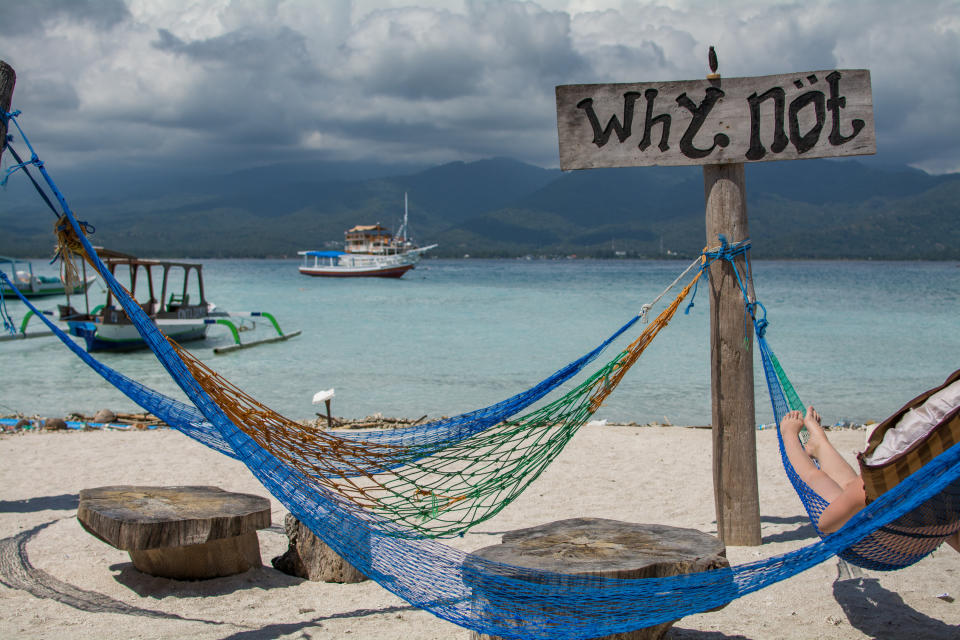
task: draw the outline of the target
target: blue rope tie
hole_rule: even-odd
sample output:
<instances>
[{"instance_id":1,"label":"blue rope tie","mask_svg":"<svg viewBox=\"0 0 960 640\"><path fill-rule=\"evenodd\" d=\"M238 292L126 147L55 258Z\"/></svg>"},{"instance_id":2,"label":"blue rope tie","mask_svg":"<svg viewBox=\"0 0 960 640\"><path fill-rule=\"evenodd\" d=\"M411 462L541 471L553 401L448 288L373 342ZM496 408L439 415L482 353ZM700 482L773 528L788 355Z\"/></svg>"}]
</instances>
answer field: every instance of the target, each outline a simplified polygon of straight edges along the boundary
<instances>
[{"instance_id":1,"label":"blue rope tie","mask_svg":"<svg viewBox=\"0 0 960 640\"><path fill-rule=\"evenodd\" d=\"M17 331L15 324L6 307L4 295L2 286L0 286L0 317L2 317L4 329L6 331L11 335L16 335ZM4 272L0 271L0 277L2 280L10 285L11 289L16 290L15 287Z\"/></svg>"},{"instance_id":2,"label":"blue rope tie","mask_svg":"<svg viewBox=\"0 0 960 640\"><path fill-rule=\"evenodd\" d=\"M742 255L745 261L745 273L749 271L750 266L749 259L750 240L746 239L731 245L724 234L717 234L721 244L719 248L712 250L704 250L701 254L705 259L700 271L705 272L709 279L709 267L718 260L724 260L730 263L735 275L745 303L745 316L744 320L745 330L744 342L749 342L749 334L747 318L753 319L753 304L750 300L745 282L746 276L742 277L736 263L735 258ZM699 282L698 280L684 313L687 314L693 308Z\"/></svg>"},{"instance_id":3,"label":"blue rope tie","mask_svg":"<svg viewBox=\"0 0 960 640\"><path fill-rule=\"evenodd\" d=\"M22 162L12 165L5 171L2 179L0 179L0 187L6 187L10 176L19 170L23 169L32 164L36 164L40 161L35 157L30 160L31 161ZM8 147L12 152L12 148Z\"/></svg>"},{"instance_id":4,"label":"blue rope tie","mask_svg":"<svg viewBox=\"0 0 960 640\"><path fill-rule=\"evenodd\" d=\"M48 186L56 198L63 212L71 222L77 222L78 225L85 224L75 220L74 214L67 203L65 198L58 188L49 174L46 170L43 161L39 159L37 154L19 123L17 117L21 112L18 110L13 112L5 113L4 116L8 122L12 122L19 132L24 143L30 151L31 156L31 160L20 164L24 166L13 167L10 173L31 164L37 167ZM10 175L6 175L0 185L2 186ZM76 228L76 233L80 234L80 230Z\"/></svg>"},{"instance_id":5,"label":"blue rope tie","mask_svg":"<svg viewBox=\"0 0 960 640\"><path fill-rule=\"evenodd\" d=\"M755 302L747 303L746 307L750 317L752 318L756 334L761 339L765 337L765 333L769 323L766 318L766 310L763 304L756 300ZM757 319L755 311L758 307L763 313L762 317L758 318Z\"/></svg>"},{"instance_id":6,"label":"blue rope tie","mask_svg":"<svg viewBox=\"0 0 960 640\"><path fill-rule=\"evenodd\" d=\"M24 163L19 155L13 147L8 144L7 149L22 168L37 192L56 217L59 218L61 214L56 209L47 195L27 167L27 165L33 163ZM5 184L11 172L8 172L0 185ZM12 139L12 135L7 137Z\"/></svg>"},{"instance_id":7,"label":"blue rope tie","mask_svg":"<svg viewBox=\"0 0 960 640\"><path fill-rule=\"evenodd\" d=\"M32 164L42 167L42 163L27 140L16 118L21 112L18 110L11 112L2 112L3 121L8 125L11 121L16 127L32 153L29 161L24 162L14 153L18 163L8 168L5 172L3 177L0 181L0 187L5 187L10 176L18 170L23 169ZM4 147L10 147L7 143L13 139L12 134L7 133Z\"/></svg>"}]
</instances>

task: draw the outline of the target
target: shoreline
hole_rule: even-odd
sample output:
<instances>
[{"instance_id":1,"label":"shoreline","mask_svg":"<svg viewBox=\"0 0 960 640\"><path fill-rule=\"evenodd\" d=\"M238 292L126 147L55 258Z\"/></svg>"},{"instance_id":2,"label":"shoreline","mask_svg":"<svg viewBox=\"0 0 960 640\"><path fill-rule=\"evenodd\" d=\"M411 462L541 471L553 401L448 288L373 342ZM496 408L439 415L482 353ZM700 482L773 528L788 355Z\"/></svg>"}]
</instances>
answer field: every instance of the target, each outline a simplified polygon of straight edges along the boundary
<instances>
[{"instance_id":1,"label":"shoreline","mask_svg":"<svg viewBox=\"0 0 960 640\"><path fill-rule=\"evenodd\" d=\"M115 413L107 409L102 409L93 414L71 413L63 417L16 414L0 414L0 434L27 431L48 431L65 430L88 431L101 429L120 430L168 429L173 428L148 412L134 413ZM401 417L389 417L378 413L360 418L330 417L329 426L331 430L395 429L410 428L436 420L444 420L450 417L429 418L425 416L416 419ZM669 422L619 422L603 419L588 421L584 426L629 427L653 428L658 427L670 427L708 430L712 429L712 425L675 425ZM843 421L833 425L823 425L828 430L849 429L860 430L869 429L876 425L876 421L870 420L863 423ZM322 428L328 427L328 418L318 413L315 419L296 421L302 424ZM776 424L757 424L757 431L775 429Z\"/></svg>"}]
</instances>

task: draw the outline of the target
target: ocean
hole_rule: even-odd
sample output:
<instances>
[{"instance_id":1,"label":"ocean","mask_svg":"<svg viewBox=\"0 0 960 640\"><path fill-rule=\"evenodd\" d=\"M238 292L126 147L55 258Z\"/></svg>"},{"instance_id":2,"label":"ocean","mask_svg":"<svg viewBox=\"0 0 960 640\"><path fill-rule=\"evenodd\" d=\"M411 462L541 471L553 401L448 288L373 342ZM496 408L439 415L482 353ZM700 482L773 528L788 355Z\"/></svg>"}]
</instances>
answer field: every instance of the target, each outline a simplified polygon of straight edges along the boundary
<instances>
[{"instance_id":1,"label":"ocean","mask_svg":"<svg viewBox=\"0 0 960 640\"><path fill-rule=\"evenodd\" d=\"M325 408L310 403L316 391L334 388L333 415L354 418L375 414L409 418L449 416L488 405L526 389L600 343L659 294L687 267L688 261L427 259L401 279L330 279L301 276L292 260L202 260L207 299L228 311L270 311L286 332L303 331L290 340L216 356L212 348L233 342L225 327L211 327L207 340L187 345L200 359L265 404L293 419L311 418ZM768 340L805 403L813 404L829 423L879 421L960 366L960 265L952 262L807 261L752 261L755 292L767 310ZM706 425L710 424L709 301L702 286L689 313L678 312L595 416L613 422ZM0 343L0 413L59 417L75 412L91 415L102 407L130 413L139 409L52 337ZM181 399L185 398L149 351L98 356L104 363L149 386ZM772 423L772 413L755 348L756 423ZM260 321L241 337L246 341L273 334L268 322ZM638 324L596 362L605 362L641 330ZM18 324L25 313L20 301L6 298L7 311ZM104 302L99 282L90 289L90 306ZM35 272L53 276L56 268L36 258ZM54 309L57 299L39 299L40 309Z\"/></svg>"}]
</instances>

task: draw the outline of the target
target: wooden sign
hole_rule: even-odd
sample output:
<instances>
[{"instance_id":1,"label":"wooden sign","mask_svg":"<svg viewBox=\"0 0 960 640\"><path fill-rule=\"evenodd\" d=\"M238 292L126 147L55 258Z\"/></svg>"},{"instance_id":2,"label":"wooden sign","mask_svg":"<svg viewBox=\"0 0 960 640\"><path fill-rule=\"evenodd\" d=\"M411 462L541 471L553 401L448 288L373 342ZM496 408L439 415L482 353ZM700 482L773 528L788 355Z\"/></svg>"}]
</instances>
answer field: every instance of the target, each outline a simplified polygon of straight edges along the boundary
<instances>
[{"instance_id":1,"label":"wooden sign","mask_svg":"<svg viewBox=\"0 0 960 640\"><path fill-rule=\"evenodd\" d=\"M829 70L769 76L632 84L564 85L556 88L561 169L662 165L704 165L860 155L876 153L870 74L869 70Z\"/></svg>"}]
</instances>

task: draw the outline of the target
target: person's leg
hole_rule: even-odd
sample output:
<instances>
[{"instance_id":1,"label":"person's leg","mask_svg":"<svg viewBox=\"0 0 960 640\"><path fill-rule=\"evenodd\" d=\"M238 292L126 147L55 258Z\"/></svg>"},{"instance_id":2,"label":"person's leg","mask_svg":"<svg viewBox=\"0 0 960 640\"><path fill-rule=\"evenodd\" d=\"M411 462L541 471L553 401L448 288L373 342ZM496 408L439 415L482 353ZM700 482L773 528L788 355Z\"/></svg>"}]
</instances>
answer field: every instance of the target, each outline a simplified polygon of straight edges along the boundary
<instances>
[{"instance_id":1,"label":"person's leg","mask_svg":"<svg viewBox=\"0 0 960 640\"><path fill-rule=\"evenodd\" d=\"M808 453L818 461L821 469L842 488L849 483L857 478L858 474L829 441L821 424L819 415L811 405L807 411L803 423L807 428L810 434L810 438L805 446Z\"/></svg>"},{"instance_id":2,"label":"person's leg","mask_svg":"<svg viewBox=\"0 0 960 640\"><path fill-rule=\"evenodd\" d=\"M843 486L814 464L810 454L801 443L798 436L801 429L804 424L803 417L799 411L791 411L785 415L780 424L786 454L790 462L802 480L814 491L829 503L841 495ZM815 434L811 434L811 442Z\"/></svg>"}]
</instances>

